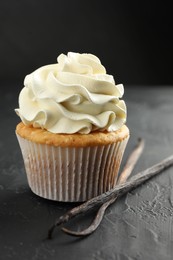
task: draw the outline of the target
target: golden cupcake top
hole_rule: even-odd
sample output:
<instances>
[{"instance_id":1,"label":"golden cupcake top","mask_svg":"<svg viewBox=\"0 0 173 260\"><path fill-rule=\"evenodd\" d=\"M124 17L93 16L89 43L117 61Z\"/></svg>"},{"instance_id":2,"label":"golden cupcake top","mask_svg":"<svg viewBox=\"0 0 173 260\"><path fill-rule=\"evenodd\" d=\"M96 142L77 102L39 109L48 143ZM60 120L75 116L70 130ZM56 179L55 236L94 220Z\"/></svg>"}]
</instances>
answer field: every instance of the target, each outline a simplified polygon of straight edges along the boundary
<instances>
[{"instance_id":1,"label":"golden cupcake top","mask_svg":"<svg viewBox=\"0 0 173 260\"><path fill-rule=\"evenodd\" d=\"M121 128L126 123L126 107L125 102L121 99L124 93L124 88L122 84L116 84L112 75L107 74L105 69L100 60L95 55L83 53L83 54L70 52L66 55L62 54L58 56L57 63L44 66L38 69L25 77L24 86L19 95L19 109L14 109L24 124L36 128L45 129L51 133L74 134L74 133L87 134L96 131L105 131L112 132Z\"/></svg>"},{"instance_id":2,"label":"golden cupcake top","mask_svg":"<svg viewBox=\"0 0 173 260\"><path fill-rule=\"evenodd\" d=\"M107 145L123 141L124 139L129 138L129 130L126 125L124 125L119 129L116 131L111 132L103 131L105 132L95 131L90 133L86 135L81 135L80 133L68 134L55 134L48 131L44 129L39 128L35 128L32 126L26 126L21 122L17 125L16 129L16 133L21 137L35 143L50 145L64 147L87 147L92 146Z\"/></svg>"}]
</instances>

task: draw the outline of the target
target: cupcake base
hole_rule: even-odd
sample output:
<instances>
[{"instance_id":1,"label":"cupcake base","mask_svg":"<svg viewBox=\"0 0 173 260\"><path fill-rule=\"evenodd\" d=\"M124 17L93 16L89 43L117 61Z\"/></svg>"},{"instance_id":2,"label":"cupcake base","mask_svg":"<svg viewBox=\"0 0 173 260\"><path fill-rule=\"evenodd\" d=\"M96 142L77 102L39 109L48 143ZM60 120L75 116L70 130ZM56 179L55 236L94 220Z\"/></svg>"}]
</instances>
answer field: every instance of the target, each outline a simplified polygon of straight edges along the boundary
<instances>
[{"instance_id":1,"label":"cupcake base","mask_svg":"<svg viewBox=\"0 0 173 260\"><path fill-rule=\"evenodd\" d=\"M117 139L116 142L105 145L99 145L79 147L64 147L34 142L23 137L18 133L16 133L21 148L28 181L30 187L33 192L41 197L52 200L68 202L76 202L85 201L101 194L115 187L119 169L123 155L129 136L127 133L123 139Z\"/></svg>"}]
</instances>

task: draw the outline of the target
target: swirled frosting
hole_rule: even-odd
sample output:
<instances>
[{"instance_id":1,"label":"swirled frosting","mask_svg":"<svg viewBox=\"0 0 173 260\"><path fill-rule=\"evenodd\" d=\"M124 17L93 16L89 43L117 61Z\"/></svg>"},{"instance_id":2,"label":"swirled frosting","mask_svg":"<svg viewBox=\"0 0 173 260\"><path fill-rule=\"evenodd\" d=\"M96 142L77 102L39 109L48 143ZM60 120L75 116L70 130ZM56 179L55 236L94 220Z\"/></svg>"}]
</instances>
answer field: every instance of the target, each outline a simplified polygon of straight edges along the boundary
<instances>
[{"instance_id":1,"label":"swirled frosting","mask_svg":"<svg viewBox=\"0 0 173 260\"><path fill-rule=\"evenodd\" d=\"M107 130L108 132L118 130L126 121L126 106L124 101L119 99L124 95L124 88L122 84L116 85L113 76L106 74L106 71L104 67L96 56L91 54L82 54L70 52L66 55L62 54L58 56L57 63L41 67L25 77L24 83L24 87L21 91L19 97L19 108L15 110L25 125L32 125L37 128L40 127L48 130L53 133L67 133L65 134L78 133L86 134L97 130L102 131Z\"/></svg>"}]
</instances>

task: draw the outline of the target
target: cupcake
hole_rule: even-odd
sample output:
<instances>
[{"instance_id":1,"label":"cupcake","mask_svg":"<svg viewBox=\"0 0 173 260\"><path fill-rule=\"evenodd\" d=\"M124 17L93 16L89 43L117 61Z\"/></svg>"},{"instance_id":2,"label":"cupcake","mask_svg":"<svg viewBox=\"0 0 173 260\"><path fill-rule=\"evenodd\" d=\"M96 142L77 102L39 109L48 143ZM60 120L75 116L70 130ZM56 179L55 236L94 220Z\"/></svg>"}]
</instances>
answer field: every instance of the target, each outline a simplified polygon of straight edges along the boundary
<instances>
[{"instance_id":1,"label":"cupcake","mask_svg":"<svg viewBox=\"0 0 173 260\"><path fill-rule=\"evenodd\" d=\"M56 64L47 65L40 68L25 77L24 86L19 95L19 108L15 110L21 121L16 128L16 133L22 153L29 186L33 192L41 197L52 200L74 202L85 201L101 194L115 187L120 166L124 151L129 138L129 130L126 124L126 107L125 102L121 99L124 93L124 88L122 84L116 84L112 75L107 74L104 67L96 56L91 54L82 54L70 52L66 55L62 54L58 56Z\"/></svg>"}]
</instances>

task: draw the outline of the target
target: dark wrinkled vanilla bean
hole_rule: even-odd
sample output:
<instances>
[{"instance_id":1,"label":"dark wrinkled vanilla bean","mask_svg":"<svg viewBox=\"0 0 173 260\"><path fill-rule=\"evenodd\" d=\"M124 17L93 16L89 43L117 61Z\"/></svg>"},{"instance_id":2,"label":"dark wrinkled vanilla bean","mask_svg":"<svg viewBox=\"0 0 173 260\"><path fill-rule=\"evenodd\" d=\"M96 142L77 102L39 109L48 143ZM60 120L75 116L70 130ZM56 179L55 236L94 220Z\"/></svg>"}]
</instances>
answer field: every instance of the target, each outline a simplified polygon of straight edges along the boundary
<instances>
[{"instance_id":1,"label":"dark wrinkled vanilla bean","mask_svg":"<svg viewBox=\"0 0 173 260\"><path fill-rule=\"evenodd\" d=\"M123 195L124 194L130 191L146 181L147 180L166 169L167 168L173 165L173 155L170 155L172 156L168 157L162 161L143 171L139 173L134 176L128 181L122 184L118 185L113 189L98 196L92 199L91 199L84 203L79 206L72 209L65 214L60 217L50 229L48 233L48 238L50 239L55 228L60 225L67 222L68 221L74 217L80 214L85 213L90 210L97 206L100 206L110 200Z\"/></svg>"},{"instance_id":2,"label":"dark wrinkled vanilla bean","mask_svg":"<svg viewBox=\"0 0 173 260\"><path fill-rule=\"evenodd\" d=\"M141 139L139 139L137 144L128 158L126 163L119 177L117 184L120 184L125 183L128 178L131 174L133 170L143 151L144 147L144 141ZM116 201L117 197L116 197L112 199L111 199L102 205L97 212L97 213L94 219L90 225L90 226L85 229L81 231L73 231L68 229L64 227L62 227L62 230L66 233L70 235L77 236L86 236L92 234L97 228L100 224L104 216L104 214L107 208Z\"/></svg>"}]
</instances>

